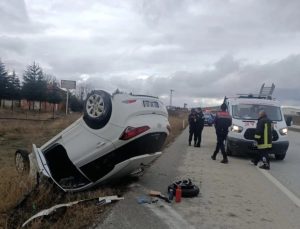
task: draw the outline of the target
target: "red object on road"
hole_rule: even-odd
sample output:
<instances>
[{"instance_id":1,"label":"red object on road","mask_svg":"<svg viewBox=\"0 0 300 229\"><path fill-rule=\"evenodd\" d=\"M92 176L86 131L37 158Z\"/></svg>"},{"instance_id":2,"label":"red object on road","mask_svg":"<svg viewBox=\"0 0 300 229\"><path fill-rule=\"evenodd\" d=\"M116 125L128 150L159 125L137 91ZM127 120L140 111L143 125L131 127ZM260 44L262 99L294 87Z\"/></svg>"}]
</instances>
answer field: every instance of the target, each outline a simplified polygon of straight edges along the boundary
<instances>
[{"instance_id":1,"label":"red object on road","mask_svg":"<svg viewBox=\"0 0 300 229\"><path fill-rule=\"evenodd\" d=\"M175 196L175 201L177 202L181 202L182 192L181 188L178 184L176 189Z\"/></svg>"}]
</instances>

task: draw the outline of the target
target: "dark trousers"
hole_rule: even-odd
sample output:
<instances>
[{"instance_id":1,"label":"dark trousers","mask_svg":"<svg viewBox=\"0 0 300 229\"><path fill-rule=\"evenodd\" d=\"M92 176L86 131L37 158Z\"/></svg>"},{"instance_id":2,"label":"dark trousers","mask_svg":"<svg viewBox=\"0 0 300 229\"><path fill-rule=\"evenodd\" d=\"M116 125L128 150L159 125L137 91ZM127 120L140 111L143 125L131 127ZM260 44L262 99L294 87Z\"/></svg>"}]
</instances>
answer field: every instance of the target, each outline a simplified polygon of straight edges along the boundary
<instances>
[{"instance_id":1,"label":"dark trousers","mask_svg":"<svg viewBox=\"0 0 300 229\"><path fill-rule=\"evenodd\" d=\"M193 138L194 135L194 144L196 144L197 139L197 135L195 129L191 128L190 127L189 134L189 142L190 144Z\"/></svg>"},{"instance_id":2,"label":"dark trousers","mask_svg":"<svg viewBox=\"0 0 300 229\"><path fill-rule=\"evenodd\" d=\"M214 152L213 157L217 157L216 156L219 152L220 149L223 156L223 159L227 159L227 155L225 150L224 141L226 140L227 134L224 135L223 133L223 135L217 134L217 141L216 148Z\"/></svg>"},{"instance_id":3,"label":"dark trousers","mask_svg":"<svg viewBox=\"0 0 300 229\"><path fill-rule=\"evenodd\" d=\"M270 165L269 156L269 149L258 149L258 152L254 155L253 162L253 163L257 164L260 160L261 161L265 164Z\"/></svg>"},{"instance_id":4,"label":"dark trousers","mask_svg":"<svg viewBox=\"0 0 300 229\"><path fill-rule=\"evenodd\" d=\"M201 130L197 130L196 135L196 145L199 147L201 145L202 135L202 130L204 129L199 129Z\"/></svg>"}]
</instances>

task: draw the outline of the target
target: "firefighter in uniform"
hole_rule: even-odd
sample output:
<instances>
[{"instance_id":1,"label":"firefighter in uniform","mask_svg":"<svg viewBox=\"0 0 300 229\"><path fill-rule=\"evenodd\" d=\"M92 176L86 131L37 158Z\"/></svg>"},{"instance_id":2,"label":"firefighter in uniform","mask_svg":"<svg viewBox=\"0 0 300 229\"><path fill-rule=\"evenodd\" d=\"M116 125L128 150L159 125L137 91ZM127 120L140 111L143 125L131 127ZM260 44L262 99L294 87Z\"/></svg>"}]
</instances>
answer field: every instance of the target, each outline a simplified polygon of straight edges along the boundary
<instances>
[{"instance_id":1,"label":"firefighter in uniform","mask_svg":"<svg viewBox=\"0 0 300 229\"><path fill-rule=\"evenodd\" d=\"M254 137L257 143L258 154L256 154L254 159L252 159L253 165L257 165L259 161L263 161L263 165L260 166L260 168L270 170L269 152L272 147L272 122L267 116L266 112L264 111L260 111L258 120L255 132L255 136Z\"/></svg>"},{"instance_id":2,"label":"firefighter in uniform","mask_svg":"<svg viewBox=\"0 0 300 229\"><path fill-rule=\"evenodd\" d=\"M211 155L212 160L216 160L216 157L220 149L221 151L223 156L223 160L220 162L227 164L228 162L228 160L227 155L225 150L224 141L226 140L228 133L228 129L231 125L232 123L232 119L230 115L226 110L227 110L227 107L225 103L224 102L221 106L221 111L217 112L217 114L215 120L215 128L217 137L217 141L216 148L212 156Z\"/></svg>"},{"instance_id":3,"label":"firefighter in uniform","mask_svg":"<svg viewBox=\"0 0 300 229\"><path fill-rule=\"evenodd\" d=\"M189 126L189 137L188 142L189 140L189 147L191 144L191 142L194 136L194 146L196 146L197 136L196 132L197 116L196 110L193 107L191 110L191 113L188 118Z\"/></svg>"}]
</instances>

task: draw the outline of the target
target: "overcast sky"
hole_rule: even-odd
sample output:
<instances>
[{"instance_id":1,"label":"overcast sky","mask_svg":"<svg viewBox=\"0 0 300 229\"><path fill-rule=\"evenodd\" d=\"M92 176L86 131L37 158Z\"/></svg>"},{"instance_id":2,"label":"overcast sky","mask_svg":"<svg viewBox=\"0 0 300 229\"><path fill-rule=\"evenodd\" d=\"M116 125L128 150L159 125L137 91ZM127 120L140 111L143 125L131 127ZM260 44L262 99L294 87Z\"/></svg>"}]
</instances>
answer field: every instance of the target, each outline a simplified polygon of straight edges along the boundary
<instances>
[{"instance_id":1,"label":"overcast sky","mask_svg":"<svg viewBox=\"0 0 300 229\"><path fill-rule=\"evenodd\" d=\"M47 73L55 75L57 79L74 80L96 89L102 89L112 92L117 88L126 92L143 93L159 96L169 105L170 88L174 90L173 97L173 105L182 106L185 102L190 107L196 106L217 105L225 95L240 93L258 92L262 82L270 85L273 81L276 85L275 96L286 105L300 105L300 0L294 0L169 0L38 0L0 0L0 58L10 70L15 69L21 77L26 66L35 60Z\"/></svg>"}]
</instances>

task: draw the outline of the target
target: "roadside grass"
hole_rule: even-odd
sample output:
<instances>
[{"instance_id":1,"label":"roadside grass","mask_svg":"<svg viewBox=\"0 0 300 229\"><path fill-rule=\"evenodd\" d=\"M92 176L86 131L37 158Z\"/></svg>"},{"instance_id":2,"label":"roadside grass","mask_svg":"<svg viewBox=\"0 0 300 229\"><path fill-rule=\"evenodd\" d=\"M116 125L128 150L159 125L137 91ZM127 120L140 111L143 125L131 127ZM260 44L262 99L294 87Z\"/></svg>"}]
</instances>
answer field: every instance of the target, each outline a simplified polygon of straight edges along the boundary
<instances>
[{"instance_id":1,"label":"roadside grass","mask_svg":"<svg viewBox=\"0 0 300 229\"><path fill-rule=\"evenodd\" d=\"M32 110L22 110L19 108L15 108L14 110L6 109L0 109L0 119L6 118L7 119L20 119L27 120L25 119L32 120L46 120L55 118L60 117L65 115L63 113L53 112L55 113L42 111Z\"/></svg>"},{"instance_id":2,"label":"roadside grass","mask_svg":"<svg viewBox=\"0 0 300 229\"><path fill-rule=\"evenodd\" d=\"M296 125L300 125L300 116L293 116L293 124Z\"/></svg>"},{"instance_id":3,"label":"roadside grass","mask_svg":"<svg viewBox=\"0 0 300 229\"><path fill-rule=\"evenodd\" d=\"M19 148L31 151L32 142L39 146L47 141L80 117L80 114L75 113L66 117L62 117L48 121L36 121L0 120L0 161L1 165L0 172L0 209L0 228L20 228L22 224L29 218L41 210L49 208L56 204L67 203L71 201L96 198L101 196L114 195L122 195L126 190L126 182L119 185L96 187L88 191L76 193L65 193L58 189L55 184L49 182L45 182L37 188L34 186L34 182L28 178L19 176L16 171L14 165L14 153ZM85 228L101 221L108 213L112 205L106 206L98 206L94 200L82 203L59 210L55 214L35 220L29 224L27 228ZM166 141L165 146L171 143L183 130L183 120L187 120L187 114L181 113L182 114L171 115L169 119L171 126L171 132Z\"/></svg>"},{"instance_id":4,"label":"roadside grass","mask_svg":"<svg viewBox=\"0 0 300 229\"><path fill-rule=\"evenodd\" d=\"M169 122L171 127L171 131L169 135L166 140L165 145L166 146L173 142L178 135L185 129L188 124L187 122L188 118L188 113L186 113L182 112L174 115L169 115Z\"/></svg>"}]
</instances>

